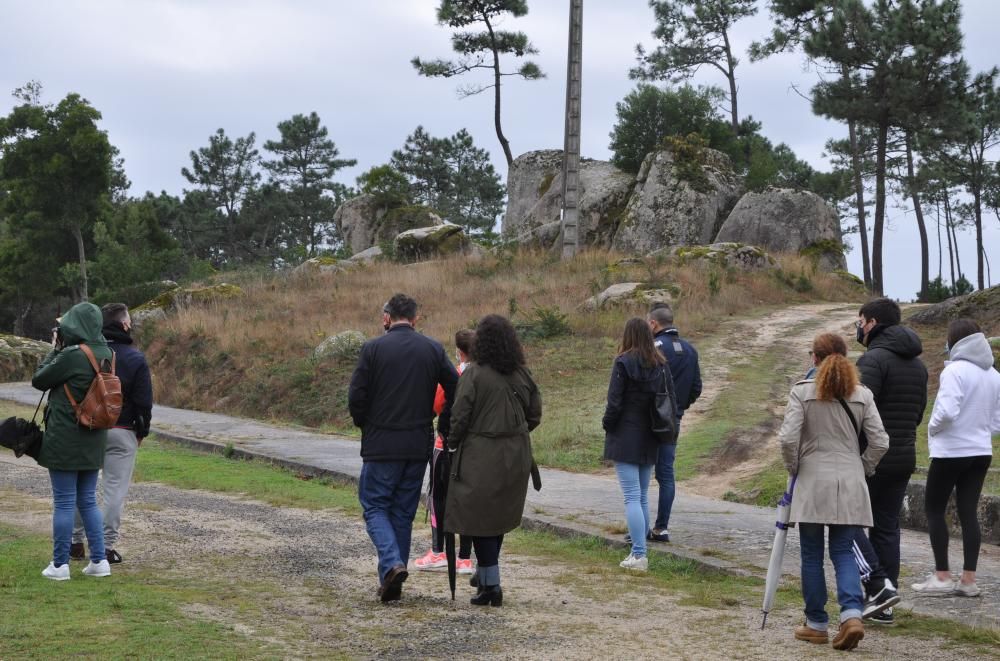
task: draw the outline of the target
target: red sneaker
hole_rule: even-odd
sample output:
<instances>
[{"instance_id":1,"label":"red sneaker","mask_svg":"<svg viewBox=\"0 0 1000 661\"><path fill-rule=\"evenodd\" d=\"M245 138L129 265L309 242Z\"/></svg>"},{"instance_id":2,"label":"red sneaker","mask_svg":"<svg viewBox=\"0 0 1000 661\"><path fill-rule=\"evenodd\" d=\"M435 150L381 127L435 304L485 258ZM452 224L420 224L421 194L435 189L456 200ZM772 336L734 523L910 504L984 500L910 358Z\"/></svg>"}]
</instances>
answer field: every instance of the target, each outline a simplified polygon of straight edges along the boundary
<instances>
[{"instance_id":1,"label":"red sneaker","mask_svg":"<svg viewBox=\"0 0 1000 661\"><path fill-rule=\"evenodd\" d=\"M464 559L458 558L456 561L456 566L457 574L465 574L470 575L475 573L475 569L471 559Z\"/></svg>"}]
</instances>

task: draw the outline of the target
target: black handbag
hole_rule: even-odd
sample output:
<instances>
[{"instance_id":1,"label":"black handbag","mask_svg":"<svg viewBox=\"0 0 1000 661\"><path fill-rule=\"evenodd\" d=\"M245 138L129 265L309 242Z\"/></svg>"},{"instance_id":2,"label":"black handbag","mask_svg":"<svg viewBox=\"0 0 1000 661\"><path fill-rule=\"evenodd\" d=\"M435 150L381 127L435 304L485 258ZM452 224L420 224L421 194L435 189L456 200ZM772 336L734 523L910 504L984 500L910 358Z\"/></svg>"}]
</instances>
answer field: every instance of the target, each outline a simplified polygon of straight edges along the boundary
<instances>
[{"instance_id":1,"label":"black handbag","mask_svg":"<svg viewBox=\"0 0 1000 661\"><path fill-rule=\"evenodd\" d=\"M37 460L41 450L44 433L35 420L45 395L44 392L31 421L15 417L10 417L0 424L0 446L9 448L14 451L16 458L25 455Z\"/></svg>"},{"instance_id":2,"label":"black handbag","mask_svg":"<svg viewBox=\"0 0 1000 661\"><path fill-rule=\"evenodd\" d=\"M650 410L651 430L661 444L676 442L678 433L676 401L673 391L672 379L668 375L667 369L664 365L661 369L661 388L655 393Z\"/></svg>"}]
</instances>

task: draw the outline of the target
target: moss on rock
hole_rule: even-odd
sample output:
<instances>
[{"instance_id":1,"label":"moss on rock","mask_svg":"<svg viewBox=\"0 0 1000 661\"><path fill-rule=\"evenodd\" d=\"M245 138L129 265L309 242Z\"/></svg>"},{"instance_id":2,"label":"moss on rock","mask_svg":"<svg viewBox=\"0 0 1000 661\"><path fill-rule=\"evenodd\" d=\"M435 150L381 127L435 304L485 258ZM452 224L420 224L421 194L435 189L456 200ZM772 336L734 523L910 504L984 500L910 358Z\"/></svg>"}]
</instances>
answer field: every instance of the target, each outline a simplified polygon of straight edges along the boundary
<instances>
[{"instance_id":1,"label":"moss on rock","mask_svg":"<svg viewBox=\"0 0 1000 661\"><path fill-rule=\"evenodd\" d=\"M14 335L0 334L0 382L19 381L30 379L41 360L47 354L51 347L46 343Z\"/></svg>"}]
</instances>

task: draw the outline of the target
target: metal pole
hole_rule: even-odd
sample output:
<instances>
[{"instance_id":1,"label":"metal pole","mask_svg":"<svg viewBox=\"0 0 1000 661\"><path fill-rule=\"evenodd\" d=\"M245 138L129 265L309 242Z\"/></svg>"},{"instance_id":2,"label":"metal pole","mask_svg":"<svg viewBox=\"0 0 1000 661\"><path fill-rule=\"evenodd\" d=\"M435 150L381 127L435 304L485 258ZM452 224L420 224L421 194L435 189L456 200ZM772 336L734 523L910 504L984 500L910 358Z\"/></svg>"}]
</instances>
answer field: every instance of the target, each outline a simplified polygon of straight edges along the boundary
<instances>
[{"instance_id":1,"label":"metal pole","mask_svg":"<svg viewBox=\"0 0 1000 661\"><path fill-rule=\"evenodd\" d=\"M563 237L562 254L563 259L569 259L575 256L579 248L578 231L579 175L580 151L582 76L582 24L583 0L570 0L570 17L568 45L566 111L564 141L562 206L562 233Z\"/></svg>"}]
</instances>

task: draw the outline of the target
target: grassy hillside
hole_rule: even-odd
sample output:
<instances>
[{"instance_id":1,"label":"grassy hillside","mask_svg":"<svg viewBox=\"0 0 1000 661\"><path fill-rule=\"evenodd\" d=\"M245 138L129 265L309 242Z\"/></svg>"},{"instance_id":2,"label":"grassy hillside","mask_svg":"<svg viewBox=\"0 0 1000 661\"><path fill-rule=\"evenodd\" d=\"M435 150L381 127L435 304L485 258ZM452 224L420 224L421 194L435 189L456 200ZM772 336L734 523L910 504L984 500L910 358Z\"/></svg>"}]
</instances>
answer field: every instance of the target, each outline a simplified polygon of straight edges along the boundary
<instances>
[{"instance_id":1,"label":"grassy hillside","mask_svg":"<svg viewBox=\"0 0 1000 661\"><path fill-rule=\"evenodd\" d=\"M421 303L419 329L452 349L452 335L488 312L502 313L535 332L526 341L527 360L541 387L545 409L542 424L533 437L537 459L544 465L587 471L599 469L604 440L600 427L609 370L624 320L646 312L640 303L624 309L583 312L578 305L615 282L641 281L674 288L676 316L686 335L696 342L715 341L720 320L750 316L779 306L810 301L859 301L864 294L842 277L814 272L808 259L792 256L782 258L782 270L749 274L712 265L679 265L661 260L622 260L622 255L591 251L566 264L545 254L523 252L476 260L461 258L411 265L381 263L352 271L304 276L245 273L225 276L246 290L246 298L191 305L141 329L140 340L152 365L158 401L168 405L296 423L354 434L346 408L346 391L354 359L314 358L312 351L326 336L353 328L372 338L381 333L381 304L395 291L405 291Z\"/></svg>"}]
</instances>

